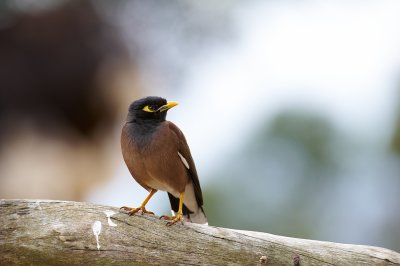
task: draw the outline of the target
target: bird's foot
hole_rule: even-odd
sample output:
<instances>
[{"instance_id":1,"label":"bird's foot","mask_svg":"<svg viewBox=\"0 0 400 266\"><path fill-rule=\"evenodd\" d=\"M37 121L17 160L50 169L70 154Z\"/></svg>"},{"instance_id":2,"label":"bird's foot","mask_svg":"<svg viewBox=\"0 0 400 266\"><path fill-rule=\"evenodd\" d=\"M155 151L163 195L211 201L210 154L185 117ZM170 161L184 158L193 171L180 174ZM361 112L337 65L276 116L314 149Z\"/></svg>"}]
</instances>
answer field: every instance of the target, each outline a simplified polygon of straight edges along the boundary
<instances>
[{"instance_id":1,"label":"bird's foot","mask_svg":"<svg viewBox=\"0 0 400 266\"><path fill-rule=\"evenodd\" d=\"M184 224L184 220L182 214L179 214L179 213L175 216L166 216L164 215L160 217L160 219L169 220L169 221L166 225L166 226L170 226L178 222L182 222L180 223Z\"/></svg>"},{"instance_id":2,"label":"bird's foot","mask_svg":"<svg viewBox=\"0 0 400 266\"><path fill-rule=\"evenodd\" d=\"M132 215L136 213L139 213L143 215L144 214L149 214L154 215L154 213L150 211L148 211L143 207L133 208L124 206L120 208L120 210L125 212L131 216Z\"/></svg>"}]
</instances>

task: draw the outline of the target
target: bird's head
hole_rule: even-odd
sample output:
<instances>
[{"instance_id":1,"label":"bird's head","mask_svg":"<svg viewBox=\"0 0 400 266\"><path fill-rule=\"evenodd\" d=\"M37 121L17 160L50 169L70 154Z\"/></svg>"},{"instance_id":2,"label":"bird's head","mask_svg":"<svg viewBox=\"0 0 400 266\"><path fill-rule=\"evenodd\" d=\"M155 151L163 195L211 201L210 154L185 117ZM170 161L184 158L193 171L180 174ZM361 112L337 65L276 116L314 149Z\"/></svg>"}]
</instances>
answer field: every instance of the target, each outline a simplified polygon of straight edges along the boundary
<instances>
[{"instance_id":1,"label":"bird's head","mask_svg":"<svg viewBox=\"0 0 400 266\"><path fill-rule=\"evenodd\" d=\"M167 110L179 104L176 102L167 102L167 100L160 97L150 96L135 101L129 106L129 110L128 115L127 122L143 122L147 121L160 122L165 121Z\"/></svg>"}]
</instances>

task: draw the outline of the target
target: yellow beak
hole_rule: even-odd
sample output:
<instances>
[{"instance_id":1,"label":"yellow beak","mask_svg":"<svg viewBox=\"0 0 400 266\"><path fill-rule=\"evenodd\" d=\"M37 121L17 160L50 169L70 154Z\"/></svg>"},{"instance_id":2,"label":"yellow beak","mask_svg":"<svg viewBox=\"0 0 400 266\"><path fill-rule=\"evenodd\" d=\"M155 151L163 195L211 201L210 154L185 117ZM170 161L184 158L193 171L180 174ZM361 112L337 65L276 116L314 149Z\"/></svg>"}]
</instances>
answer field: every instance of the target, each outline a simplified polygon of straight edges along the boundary
<instances>
[{"instance_id":1,"label":"yellow beak","mask_svg":"<svg viewBox=\"0 0 400 266\"><path fill-rule=\"evenodd\" d=\"M168 102L167 104L160 107L157 111L161 112L166 111L172 108L177 105L178 105L178 102Z\"/></svg>"}]
</instances>

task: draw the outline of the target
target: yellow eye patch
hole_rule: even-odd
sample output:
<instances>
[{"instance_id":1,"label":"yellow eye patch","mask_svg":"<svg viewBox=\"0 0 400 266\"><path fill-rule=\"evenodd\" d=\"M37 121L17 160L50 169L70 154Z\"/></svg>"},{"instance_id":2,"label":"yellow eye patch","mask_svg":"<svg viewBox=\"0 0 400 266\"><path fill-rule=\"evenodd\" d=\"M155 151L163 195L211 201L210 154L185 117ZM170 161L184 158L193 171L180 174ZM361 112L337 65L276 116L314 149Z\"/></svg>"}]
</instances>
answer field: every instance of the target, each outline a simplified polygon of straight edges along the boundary
<instances>
[{"instance_id":1,"label":"yellow eye patch","mask_svg":"<svg viewBox=\"0 0 400 266\"><path fill-rule=\"evenodd\" d=\"M148 112L153 112L157 111L156 107L151 105L147 105L141 110Z\"/></svg>"}]
</instances>

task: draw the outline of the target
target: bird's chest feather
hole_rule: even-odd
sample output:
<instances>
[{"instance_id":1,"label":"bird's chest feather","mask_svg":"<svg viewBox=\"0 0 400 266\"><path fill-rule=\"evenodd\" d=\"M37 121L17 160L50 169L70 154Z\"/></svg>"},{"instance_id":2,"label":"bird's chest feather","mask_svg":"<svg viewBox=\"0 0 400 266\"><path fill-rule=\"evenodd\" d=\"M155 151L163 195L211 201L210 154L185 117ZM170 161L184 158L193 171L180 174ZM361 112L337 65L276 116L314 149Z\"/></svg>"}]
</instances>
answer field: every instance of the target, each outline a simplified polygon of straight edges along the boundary
<instances>
[{"instance_id":1,"label":"bird's chest feather","mask_svg":"<svg viewBox=\"0 0 400 266\"><path fill-rule=\"evenodd\" d=\"M135 130L135 128L124 128L121 143L125 161L130 171L138 183L143 186L166 191L180 191L186 184L188 179L186 171L179 157L177 147L177 140L167 126L160 125L157 129L143 134L142 130Z\"/></svg>"}]
</instances>

